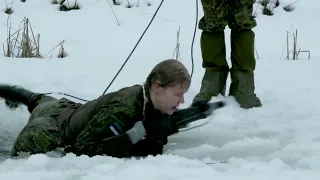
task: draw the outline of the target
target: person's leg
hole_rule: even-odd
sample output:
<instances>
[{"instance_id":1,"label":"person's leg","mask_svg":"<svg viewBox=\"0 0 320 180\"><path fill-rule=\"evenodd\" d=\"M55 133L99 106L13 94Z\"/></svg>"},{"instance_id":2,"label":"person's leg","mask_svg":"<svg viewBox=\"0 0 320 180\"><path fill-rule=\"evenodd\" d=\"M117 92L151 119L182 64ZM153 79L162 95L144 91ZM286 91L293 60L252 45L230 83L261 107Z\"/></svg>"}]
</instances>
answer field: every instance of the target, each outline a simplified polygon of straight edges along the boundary
<instances>
[{"instance_id":1,"label":"person's leg","mask_svg":"<svg viewBox=\"0 0 320 180\"><path fill-rule=\"evenodd\" d=\"M235 98L242 108L247 108L258 107L262 106L260 99L256 96L255 92L254 77L254 73L256 62L254 52L254 45L255 35L252 29L257 25L255 20L252 14L254 0L229 0L229 15L228 24L231 30L231 56L232 68L230 69L231 79L232 81L230 87L229 95L235 97Z\"/></svg>"},{"instance_id":2,"label":"person's leg","mask_svg":"<svg viewBox=\"0 0 320 180\"><path fill-rule=\"evenodd\" d=\"M202 67L205 68L205 73L201 85L200 92L195 96L193 100L193 104L202 101L209 101L213 96L217 96L220 92L223 96L225 93L226 80L227 78L229 69L228 64L226 60L226 54L225 39L224 30L227 24L228 12L228 7L227 3L224 3L219 0L201 0L204 13L204 17L199 21L199 27L202 31L200 42L201 46L202 58Z\"/></svg>"},{"instance_id":3,"label":"person's leg","mask_svg":"<svg viewBox=\"0 0 320 180\"><path fill-rule=\"evenodd\" d=\"M0 97L5 99L5 103L9 108L14 109L18 107L19 105L23 104L27 106L30 113L32 113L33 109L39 105L51 101L56 101L56 99L52 97L46 95L42 93L36 93L22 87L21 87L14 85L4 84L0 84Z\"/></svg>"},{"instance_id":4,"label":"person's leg","mask_svg":"<svg viewBox=\"0 0 320 180\"><path fill-rule=\"evenodd\" d=\"M33 119L41 117L52 116L58 115L63 107L61 103L58 99L53 98L53 97L41 94L35 94L31 102L32 102L28 108L31 113L29 119L30 122Z\"/></svg>"},{"instance_id":5,"label":"person's leg","mask_svg":"<svg viewBox=\"0 0 320 180\"><path fill-rule=\"evenodd\" d=\"M12 156L17 156L19 152L23 152L33 154L41 153L45 153L58 148L63 148L64 146L63 140L60 135L58 124L56 118L66 105L66 100L64 99L58 100L52 97L40 94L36 94L32 101L35 107L32 111L27 124L22 130L17 137L12 150Z\"/></svg>"},{"instance_id":6,"label":"person's leg","mask_svg":"<svg viewBox=\"0 0 320 180\"><path fill-rule=\"evenodd\" d=\"M62 110L72 102L64 99L59 100L45 94L39 93L35 93L21 87L4 84L0 84L0 96L6 100L6 104L11 108L15 108L21 104L27 105L29 111L31 114L27 124L19 134L15 142L14 146L12 150L12 156L17 156L20 152L30 153L28 154L44 153L55 149L63 145L58 126L56 118Z\"/></svg>"},{"instance_id":7,"label":"person's leg","mask_svg":"<svg viewBox=\"0 0 320 180\"><path fill-rule=\"evenodd\" d=\"M23 129L19 134L13 146L11 154L13 156L25 155L29 155L41 153L46 153L62 146L63 145L61 137L59 133L57 124L56 119L49 116L43 117L36 118L29 122Z\"/></svg>"}]
</instances>

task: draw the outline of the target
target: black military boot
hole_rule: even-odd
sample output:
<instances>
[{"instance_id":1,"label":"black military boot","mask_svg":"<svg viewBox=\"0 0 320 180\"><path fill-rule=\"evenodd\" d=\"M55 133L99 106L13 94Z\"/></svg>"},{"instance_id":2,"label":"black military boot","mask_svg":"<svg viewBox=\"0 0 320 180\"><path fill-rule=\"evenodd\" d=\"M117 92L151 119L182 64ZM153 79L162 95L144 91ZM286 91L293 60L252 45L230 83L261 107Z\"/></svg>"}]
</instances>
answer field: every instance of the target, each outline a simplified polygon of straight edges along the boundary
<instances>
[{"instance_id":1,"label":"black military boot","mask_svg":"<svg viewBox=\"0 0 320 180\"><path fill-rule=\"evenodd\" d=\"M14 109L18 107L22 104L28 106L28 109L30 113L36 105L35 104L37 103L35 103L39 98L41 95L41 94L33 92L18 86L16 86L5 84L0 84L0 97L4 98L5 100L6 105L12 109Z\"/></svg>"},{"instance_id":2,"label":"black military boot","mask_svg":"<svg viewBox=\"0 0 320 180\"><path fill-rule=\"evenodd\" d=\"M249 108L258 107L262 106L260 99L256 96L255 92L254 77L254 72L256 63L254 55L254 32L251 30L241 30L243 31L231 30L231 59L232 63L231 76L232 83L231 81L229 96L234 96L236 100L240 105L240 107L248 109Z\"/></svg>"},{"instance_id":3,"label":"black military boot","mask_svg":"<svg viewBox=\"0 0 320 180\"><path fill-rule=\"evenodd\" d=\"M261 101L260 100L256 95L254 92L255 88L254 81L254 76L246 73L236 72L231 72L231 76L232 82L230 86L230 90L229 94L230 96L234 96L236 100L240 105L241 108L249 109L250 108L257 107L261 107L262 105Z\"/></svg>"},{"instance_id":4,"label":"black military boot","mask_svg":"<svg viewBox=\"0 0 320 180\"><path fill-rule=\"evenodd\" d=\"M211 98L220 94L224 96L225 95L226 87L226 80L228 76L228 72L224 71L212 70L209 68L208 67L205 71L204 78L203 76L200 92L194 97L192 105L198 102L208 102Z\"/></svg>"}]
</instances>

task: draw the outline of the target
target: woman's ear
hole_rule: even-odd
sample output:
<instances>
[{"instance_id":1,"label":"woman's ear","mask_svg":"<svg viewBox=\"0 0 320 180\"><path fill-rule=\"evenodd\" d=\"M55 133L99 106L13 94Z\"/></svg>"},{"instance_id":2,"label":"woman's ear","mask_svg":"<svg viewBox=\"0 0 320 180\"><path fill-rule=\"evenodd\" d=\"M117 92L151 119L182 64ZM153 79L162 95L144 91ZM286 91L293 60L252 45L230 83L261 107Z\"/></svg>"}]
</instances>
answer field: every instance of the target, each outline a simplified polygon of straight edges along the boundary
<instances>
[{"instance_id":1,"label":"woman's ear","mask_svg":"<svg viewBox=\"0 0 320 180\"><path fill-rule=\"evenodd\" d=\"M153 91L158 94L160 90L161 86L161 83L159 81L155 81L152 85L151 87L152 91Z\"/></svg>"}]
</instances>

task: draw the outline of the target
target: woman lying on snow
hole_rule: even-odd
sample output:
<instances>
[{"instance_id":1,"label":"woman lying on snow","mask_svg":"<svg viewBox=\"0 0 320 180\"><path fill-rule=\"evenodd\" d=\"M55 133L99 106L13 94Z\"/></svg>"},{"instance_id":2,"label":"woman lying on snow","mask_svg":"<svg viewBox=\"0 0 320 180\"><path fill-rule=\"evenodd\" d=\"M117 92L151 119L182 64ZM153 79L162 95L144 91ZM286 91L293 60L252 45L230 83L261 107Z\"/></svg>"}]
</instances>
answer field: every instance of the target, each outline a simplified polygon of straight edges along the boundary
<instances>
[{"instance_id":1,"label":"woman lying on snow","mask_svg":"<svg viewBox=\"0 0 320 180\"><path fill-rule=\"evenodd\" d=\"M66 153L71 152L78 155L85 154L90 156L99 155L105 155L122 158L123 157L142 156L162 154L163 147L167 142L167 137L175 133L179 132L179 128L186 124L181 122L192 116L197 120L204 118L211 114L211 110L207 103L202 103L196 104L189 108L177 110L180 103L184 103L184 94L188 91L191 82L191 78L186 68L178 61L170 59L161 62L155 66L149 75L144 85L136 85L124 88L117 91L102 96L85 104L76 103L65 98L57 99L41 93L34 93L20 87L7 85L0 85L0 97L5 98L8 106L12 108L16 108L21 103L27 106L31 114L27 124L19 134L14 144L12 151L12 156L18 156L21 152L29 154L45 153L62 147Z\"/></svg>"}]
</instances>

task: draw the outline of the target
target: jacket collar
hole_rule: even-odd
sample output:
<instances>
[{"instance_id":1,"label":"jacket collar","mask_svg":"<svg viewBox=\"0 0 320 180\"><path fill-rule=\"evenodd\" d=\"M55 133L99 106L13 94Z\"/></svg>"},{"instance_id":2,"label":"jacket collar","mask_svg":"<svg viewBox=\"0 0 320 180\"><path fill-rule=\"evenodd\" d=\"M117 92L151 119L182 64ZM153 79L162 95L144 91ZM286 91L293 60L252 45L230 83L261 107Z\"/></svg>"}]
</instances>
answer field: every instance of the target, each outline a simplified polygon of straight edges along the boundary
<instances>
[{"instance_id":1,"label":"jacket collar","mask_svg":"<svg viewBox=\"0 0 320 180\"><path fill-rule=\"evenodd\" d=\"M143 86L143 87L145 91L145 96L144 98L146 102L145 103L145 114L144 118L146 118L148 115L150 118L150 114L152 116L163 116L164 114L160 111L156 109L155 108L152 102L150 95L150 88L149 88L144 85Z\"/></svg>"}]
</instances>

